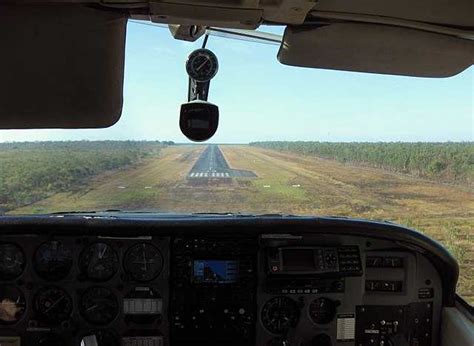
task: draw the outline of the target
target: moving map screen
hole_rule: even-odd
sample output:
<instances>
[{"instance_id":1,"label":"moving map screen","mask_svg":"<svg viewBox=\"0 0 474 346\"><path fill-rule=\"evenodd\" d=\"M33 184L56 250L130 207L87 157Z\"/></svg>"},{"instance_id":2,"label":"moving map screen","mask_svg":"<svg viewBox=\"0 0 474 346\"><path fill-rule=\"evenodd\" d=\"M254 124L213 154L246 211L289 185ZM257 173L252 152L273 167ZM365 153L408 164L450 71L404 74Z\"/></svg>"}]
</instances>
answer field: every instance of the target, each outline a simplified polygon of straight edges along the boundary
<instances>
[{"instance_id":1,"label":"moving map screen","mask_svg":"<svg viewBox=\"0 0 474 346\"><path fill-rule=\"evenodd\" d=\"M232 260L194 260L194 266L193 264L194 273L193 277L195 283L228 284L237 282L239 274L239 268L238 261Z\"/></svg>"}]
</instances>

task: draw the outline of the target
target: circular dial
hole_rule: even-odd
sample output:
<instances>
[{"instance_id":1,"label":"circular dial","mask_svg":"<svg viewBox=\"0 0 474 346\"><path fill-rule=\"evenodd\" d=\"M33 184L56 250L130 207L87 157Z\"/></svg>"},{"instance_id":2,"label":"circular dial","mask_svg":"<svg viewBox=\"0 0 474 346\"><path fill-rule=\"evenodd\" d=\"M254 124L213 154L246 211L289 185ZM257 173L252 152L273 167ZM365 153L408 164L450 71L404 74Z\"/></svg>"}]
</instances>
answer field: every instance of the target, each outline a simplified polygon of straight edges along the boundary
<instances>
[{"instance_id":1,"label":"circular dial","mask_svg":"<svg viewBox=\"0 0 474 346\"><path fill-rule=\"evenodd\" d=\"M19 321L23 316L25 312L26 307L26 303L25 298L22 292L17 287L9 285L4 286L0 286L0 324L13 324Z\"/></svg>"},{"instance_id":2,"label":"circular dial","mask_svg":"<svg viewBox=\"0 0 474 346\"><path fill-rule=\"evenodd\" d=\"M67 276L72 266L72 251L68 248L58 241L49 241L40 245L35 252L34 263L35 269L39 276L49 281L55 281L63 279Z\"/></svg>"},{"instance_id":3,"label":"circular dial","mask_svg":"<svg viewBox=\"0 0 474 346\"><path fill-rule=\"evenodd\" d=\"M124 259L124 268L127 273L133 280L142 282L149 281L157 277L160 273L163 267L163 259L159 250L153 245L145 243L140 243L131 247L127 252Z\"/></svg>"},{"instance_id":4,"label":"circular dial","mask_svg":"<svg viewBox=\"0 0 474 346\"><path fill-rule=\"evenodd\" d=\"M288 331L288 329L295 327L298 323L300 311L296 302L288 297L280 296L271 299L265 303L262 310L261 317L263 325L270 333L281 335Z\"/></svg>"},{"instance_id":5,"label":"circular dial","mask_svg":"<svg viewBox=\"0 0 474 346\"><path fill-rule=\"evenodd\" d=\"M12 243L2 243L0 246L0 280L11 280L21 275L25 267L25 257L24 253L21 248L17 245Z\"/></svg>"},{"instance_id":6,"label":"circular dial","mask_svg":"<svg viewBox=\"0 0 474 346\"><path fill-rule=\"evenodd\" d=\"M68 319L70 317L73 307L72 298L67 293L67 292L60 288L51 286L40 289L37 293L34 299L34 308L42 320L52 324L58 324L63 321Z\"/></svg>"},{"instance_id":7,"label":"circular dial","mask_svg":"<svg viewBox=\"0 0 474 346\"><path fill-rule=\"evenodd\" d=\"M216 74L218 70L218 60L215 54L211 51L207 49L197 49L190 54L186 63L186 70L190 78L198 82L206 82L212 79Z\"/></svg>"},{"instance_id":8,"label":"circular dial","mask_svg":"<svg viewBox=\"0 0 474 346\"><path fill-rule=\"evenodd\" d=\"M317 324L326 324L330 322L334 319L336 312L336 306L334 302L327 298L319 298L312 301L309 307L309 315L312 321Z\"/></svg>"},{"instance_id":9,"label":"circular dial","mask_svg":"<svg viewBox=\"0 0 474 346\"><path fill-rule=\"evenodd\" d=\"M79 262L79 266L82 273L86 275L88 279L96 281L106 281L114 276L118 269L119 262L117 254L112 247L105 243L95 243L88 246L81 254Z\"/></svg>"},{"instance_id":10,"label":"circular dial","mask_svg":"<svg viewBox=\"0 0 474 346\"><path fill-rule=\"evenodd\" d=\"M93 287L86 290L81 297L80 302L80 312L86 321L92 324L104 325L113 321L119 313L119 307L117 298L112 291L107 288L101 287Z\"/></svg>"}]
</instances>

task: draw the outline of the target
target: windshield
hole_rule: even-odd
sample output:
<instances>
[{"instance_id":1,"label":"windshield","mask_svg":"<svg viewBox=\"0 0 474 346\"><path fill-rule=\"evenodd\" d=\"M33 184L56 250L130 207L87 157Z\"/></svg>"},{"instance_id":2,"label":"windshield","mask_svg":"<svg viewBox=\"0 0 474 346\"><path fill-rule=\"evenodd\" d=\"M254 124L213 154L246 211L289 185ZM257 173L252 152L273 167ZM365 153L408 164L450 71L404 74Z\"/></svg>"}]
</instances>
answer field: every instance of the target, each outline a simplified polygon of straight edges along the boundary
<instances>
[{"instance_id":1,"label":"windshield","mask_svg":"<svg viewBox=\"0 0 474 346\"><path fill-rule=\"evenodd\" d=\"M270 214L333 215L393 221L416 228L442 242L461 263L460 294L474 301L473 245L474 213L473 67L452 78L440 79L414 78L287 67L276 61L277 46L210 37L207 45L219 58L219 70L211 85L208 100L220 107L219 127L215 136L205 144L192 144L181 134L178 123L179 106L187 99L188 78L183 64L190 52L200 47L201 41L194 43L173 40L167 30L131 23L128 27L123 116L117 124L107 129L87 130L0 130L0 212L8 214L33 214L67 211L92 211L112 209L131 211ZM281 29L270 29L274 33L281 33Z\"/></svg>"}]
</instances>

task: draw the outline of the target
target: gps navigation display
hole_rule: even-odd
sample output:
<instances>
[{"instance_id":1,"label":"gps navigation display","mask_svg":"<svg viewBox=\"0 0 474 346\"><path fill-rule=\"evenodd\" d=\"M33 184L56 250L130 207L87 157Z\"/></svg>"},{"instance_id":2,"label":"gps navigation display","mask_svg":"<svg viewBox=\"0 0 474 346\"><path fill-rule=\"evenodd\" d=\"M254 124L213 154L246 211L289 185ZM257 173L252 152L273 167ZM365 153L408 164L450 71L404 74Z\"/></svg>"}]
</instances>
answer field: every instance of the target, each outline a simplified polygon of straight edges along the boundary
<instances>
[{"instance_id":1,"label":"gps navigation display","mask_svg":"<svg viewBox=\"0 0 474 346\"><path fill-rule=\"evenodd\" d=\"M194 260L194 282L197 283L224 284L228 284L237 282L238 278L239 270L238 261L232 260Z\"/></svg>"}]
</instances>

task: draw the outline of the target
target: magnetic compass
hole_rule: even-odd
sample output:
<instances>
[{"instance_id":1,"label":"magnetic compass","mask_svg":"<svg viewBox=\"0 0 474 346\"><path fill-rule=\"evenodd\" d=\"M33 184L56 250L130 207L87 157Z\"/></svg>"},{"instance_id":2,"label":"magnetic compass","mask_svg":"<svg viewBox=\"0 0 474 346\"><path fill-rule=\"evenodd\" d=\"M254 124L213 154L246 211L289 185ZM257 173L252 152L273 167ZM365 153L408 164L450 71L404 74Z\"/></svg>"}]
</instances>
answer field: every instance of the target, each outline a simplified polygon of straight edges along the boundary
<instances>
[{"instance_id":1,"label":"magnetic compass","mask_svg":"<svg viewBox=\"0 0 474 346\"><path fill-rule=\"evenodd\" d=\"M218 60L215 54L211 51L207 49L202 48L194 51L190 54L186 63L186 70L190 78L198 82L206 82L212 79L216 74L218 70Z\"/></svg>"}]
</instances>

